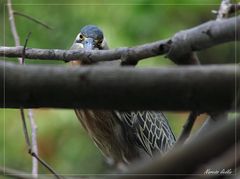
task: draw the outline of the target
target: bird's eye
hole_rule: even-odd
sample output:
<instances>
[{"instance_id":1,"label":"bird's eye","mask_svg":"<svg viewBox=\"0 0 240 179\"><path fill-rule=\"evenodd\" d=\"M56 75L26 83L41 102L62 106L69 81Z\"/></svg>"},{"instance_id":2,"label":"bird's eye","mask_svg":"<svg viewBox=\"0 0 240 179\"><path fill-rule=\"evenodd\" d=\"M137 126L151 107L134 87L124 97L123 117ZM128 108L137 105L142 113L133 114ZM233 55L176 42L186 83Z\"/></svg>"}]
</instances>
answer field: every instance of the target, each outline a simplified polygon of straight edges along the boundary
<instances>
[{"instance_id":1,"label":"bird's eye","mask_svg":"<svg viewBox=\"0 0 240 179\"><path fill-rule=\"evenodd\" d=\"M97 43L99 47L102 43L103 41L103 40L101 39L100 41L99 39Z\"/></svg>"},{"instance_id":2,"label":"bird's eye","mask_svg":"<svg viewBox=\"0 0 240 179\"><path fill-rule=\"evenodd\" d=\"M82 34L80 34L79 37L80 40L83 40L84 38Z\"/></svg>"}]
</instances>

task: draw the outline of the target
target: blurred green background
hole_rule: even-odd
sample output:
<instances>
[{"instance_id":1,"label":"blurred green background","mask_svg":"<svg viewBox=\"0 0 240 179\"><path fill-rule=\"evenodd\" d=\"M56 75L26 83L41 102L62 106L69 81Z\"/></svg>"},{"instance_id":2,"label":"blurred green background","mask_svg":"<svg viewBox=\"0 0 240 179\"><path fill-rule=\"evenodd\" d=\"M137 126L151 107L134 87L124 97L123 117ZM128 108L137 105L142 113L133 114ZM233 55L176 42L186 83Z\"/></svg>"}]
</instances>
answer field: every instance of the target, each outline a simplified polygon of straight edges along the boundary
<instances>
[{"instance_id":1,"label":"blurred green background","mask_svg":"<svg viewBox=\"0 0 240 179\"><path fill-rule=\"evenodd\" d=\"M220 0L182 0L181 3L177 0L127 0L119 2L115 1L93 0L60 0L56 1L44 0L13 0L13 10L20 12L38 19L52 27L54 30L49 30L23 17L15 16L16 24L22 45L28 33L33 32L28 43L28 47L43 48L68 49L72 44L81 27L87 24L94 24L100 27L104 32L110 48L126 46L132 46L167 38L172 36L176 32L192 27L210 20L214 20L215 16L210 11L218 9ZM34 109L34 117L36 120L38 128L38 136L39 154L46 161L56 170L62 174L95 174L108 173L109 169L105 163L103 158L92 142L83 130L76 118L73 110L51 109ZM2 132L0 134L0 165L9 167L31 172L31 157L27 154L27 150L23 134L19 110L11 109L0 109L0 127ZM235 52L236 48L234 43L229 43L208 49L198 53L202 64L229 63L236 63ZM6 46L13 46L14 42L10 31L7 13L7 9L4 4L7 1L1 1L0 19L1 23L0 30L0 44ZM165 112L176 136L178 136L182 128L183 123L187 117L188 111L184 112ZM170 61L162 56L141 61L137 67L164 66L175 65ZM49 65L67 65L62 62L34 60L26 60L26 64L35 63ZM196 124L194 131L201 124L206 116L201 115ZM48 173L42 166L40 168L41 173ZM7 59L4 60L17 62L16 59Z\"/></svg>"}]
</instances>

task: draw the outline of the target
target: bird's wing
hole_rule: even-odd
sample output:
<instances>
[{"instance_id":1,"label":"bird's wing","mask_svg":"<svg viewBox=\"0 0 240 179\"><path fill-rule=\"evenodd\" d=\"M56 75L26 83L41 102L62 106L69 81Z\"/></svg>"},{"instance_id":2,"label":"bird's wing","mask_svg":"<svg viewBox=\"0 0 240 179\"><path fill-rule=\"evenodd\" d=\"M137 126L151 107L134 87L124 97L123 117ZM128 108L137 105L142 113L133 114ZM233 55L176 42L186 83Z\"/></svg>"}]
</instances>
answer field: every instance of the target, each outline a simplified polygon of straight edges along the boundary
<instances>
[{"instance_id":1,"label":"bird's wing","mask_svg":"<svg viewBox=\"0 0 240 179\"><path fill-rule=\"evenodd\" d=\"M114 111L117 116L121 122L122 122L125 127L131 128L132 131L135 131L135 139L138 145L139 146L145 150L149 155L152 155L154 151L158 151L162 153L163 153L167 151L173 146L175 142L175 138L166 118L162 112L152 111L138 111L124 112Z\"/></svg>"}]
</instances>

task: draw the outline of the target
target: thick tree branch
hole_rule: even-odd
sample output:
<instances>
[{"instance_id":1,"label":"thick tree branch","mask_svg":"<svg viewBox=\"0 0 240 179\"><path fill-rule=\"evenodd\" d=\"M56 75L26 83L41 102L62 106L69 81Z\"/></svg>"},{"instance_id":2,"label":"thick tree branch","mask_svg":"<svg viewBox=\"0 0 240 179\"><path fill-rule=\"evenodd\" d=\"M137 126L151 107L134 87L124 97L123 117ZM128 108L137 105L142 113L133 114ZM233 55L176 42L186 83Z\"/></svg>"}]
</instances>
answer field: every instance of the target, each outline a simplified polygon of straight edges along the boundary
<instances>
[{"instance_id":1,"label":"thick tree branch","mask_svg":"<svg viewBox=\"0 0 240 179\"><path fill-rule=\"evenodd\" d=\"M143 69L126 67L122 68L92 67L47 67L36 65L21 66L10 63L6 63L0 62L0 83L5 84L5 106L0 106L5 108L28 107L51 107L74 108L78 107L82 108L109 109L150 109L173 110L190 110L213 111L226 110L230 109L234 97L235 85L235 73L240 80L240 67L233 65L225 66L221 65L213 66L198 66L163 68L155 68ZM0 100L2 105L3 97L3 88L0 88ZM5 77L3 72L5 69Z\"/></svg>"},{"instance_id":2,"label":"thick tree branch","mask_svg":"<svg viewBox=\"0 0 240 179\"><path fill-rule=\"evenodd\" d=\"M194 140L196 137L197 136L204 134L206 131L210 130L215 127L217 123L222 122L222 120L227 120L228 118L228 116L227 111L219 111L216 113L217 112L212 113L212 112L208 114L212 117L210 117L206 120L202 126L194 135L191 140ZM238 10L236 9L236 5L231 4L231 1L229 0L222 0L218 11L216 11L217 16L216 19L217 21L221 21L228 17L231 13L234 13L232 8L233 8L234 5L235 9L233 10ZM237 29L237 24L235 24L236 26ZM234 109L236 108L231 108Z\"/></svg>"},{"instance_id":3,"label":"thick tree branch","mask_svg":"<svg viewBox=\"0 0 240 179\"><path fill-rule=\"evenodd\" d=\"M171 178L185 178L184 174L189 174L194 173L198 167L217 157L221 155L234 145L239 139L239 133L235 133L236 129L238 132L240 129L240 123L236 121L236 127L234 119L229 121L222 123L206 133L202 136L198 137L198 139L190 142L185 145L180 146L175 148L164 156L156 157L153 161L145 162L138 162L137 166L133 166L134 168L130 168L128 174L133 174L121 177L115 177L118 178L122 178L126 179L131 178L131 179L140 177L143 178L149 178L149 174L159 176L164 176L164 179L167 174L171 175ZM200 174L205 174L203 173L197 173ZM183 175L176 175L181 174Z\"/></svg>"},{"instance_id":4,"label":"thick tree branch","mask_svg":"<svg viewBox=\"0 0 240 179\"><path fill-rule=\"evenodd\" d=\"M182 58L182 56L189 54L189 52L194 51L196 51L208 48L221 43L228 42L230 38L231 40L229 41L234 41L239 40L240 34L240 29L235 27L240 23L240 16L232 18L219 21L211 21L203 24L194 28L177 33L172 39L172 45L170 50L168 56L171 59L176 63L179 63L179 57Z\"/></svg>"},{"instance_id":5,"label":"thick tree branch","mask_svg":"<svg viewBox=\"0 0 240 179\"><path fill-rule=\"evenodd\" d=\"M209 175L196 176L188 179L214 179L223 178L219 176L221 176L225 174L223 174L221 175L221 171L223 173L222 171L225 171L227 176L228 176L236 174L236 167L239 166L240 162L240 153L235 152L240 150L236 150L239 149L240 149L240 143L236 143L236 144L221 156L211 161L198 169L196 173L205 173L209 172L210 174L209 170L214 171L218 171L220 172L216 175L207 174ZM228 173L226 172L227 170L228 172Z\"/></svg>"},{"instance_id":6,"label":"thick tree branch","mask_svg":"<svg viewBox=\"0 0 240 179\"><path fill-rule=\"evenodd\" d=\"M220 21L210 21L196 27L176 33L172 38L138 46L130 48L124 47L110 50L92 51L80 50L76 51L70 50L48 49L44 49L26 48L26 58L33 59L45 59L62 60L69 61L79 59L90 62L107 61L119 59L123 58L133 62L150 57L157 56L163 54L168 54L168 57L178 64L186 64L187 62L183 61L179 61L178 58L190 53L190 52L202 50L219 44L232 41L239 40L240 29L236 28L236 24L240 24L240 16ZM23 47L19 46L17 47L0 47L0 56L13 57L21 57L22 53Z\"/></svg>"}]
</instances>

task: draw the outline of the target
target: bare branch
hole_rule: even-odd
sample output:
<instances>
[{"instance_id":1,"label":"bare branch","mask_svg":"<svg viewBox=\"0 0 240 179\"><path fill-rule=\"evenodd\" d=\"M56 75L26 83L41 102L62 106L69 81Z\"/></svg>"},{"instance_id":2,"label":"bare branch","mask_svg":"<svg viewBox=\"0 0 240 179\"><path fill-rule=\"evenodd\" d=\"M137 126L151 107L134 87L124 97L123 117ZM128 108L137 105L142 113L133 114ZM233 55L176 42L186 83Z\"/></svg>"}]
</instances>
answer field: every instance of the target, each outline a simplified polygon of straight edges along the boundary
<instances>
[{"instance_id":1,"label":"bare branch","mask_svg":"<svg viewBox=\"0 0 240 179\"><path fill-rule=\"evenodd\" d=\"M216 10L212 10L212 13L217 14L217 19L218 17L220 18L229 16L231 14L237 13L240 9L240 3L234 4L235 3L231 4L230 3L230 7L227 6L229 6L228 2L225 6L226 6L225 10L220 10L224 12L223 14L219 15L219 9L218 11ZM222 2L220 7L222 6L223 2ZM228 15L225 15L226 14Z\"/></svg>"},{"instance_id":2,"label":"bare branch","mask_svg":"<svg viewBox=\"0 0 240 179\"><path fill-rule=\"evenodd\" d=\"M47 169L58 179L63 179L63 177L58 174L54 169L51 169L53 168L49 165L42 159L33 151L29 151L29 152L33 157L37 159L37 161L41 163L42 165L43 166Z\"/></svg>"},{"instance_id":3,"label":"bare branch","mask_svg":"<svg viewBox=\"0 0 240 179\"><path fill-rule=\"evenodd\" d=\"M179 62L182 58L183 57L189 54L189 52L201 50L208 48L221 43L228 42L231 37L232 41L234 41L239 40L240 34L240 28L236 28L236 25L240 23L240 16L232 18L226 19L219 21L211 21L203 24L194 28L177 33L172 39L171 38L172 42L171 48L168 54L168 57L174 61L175 63L179 64ZM181 63L187 64L188 62L181 61Z\"/></svg>"},{"instance_id":4,"label":"bare branch","mask_svg":"<svg viewBox=\"0 0 240 179\"><path fill-rule=\"evenodd\" d=\"M32 156L32 171L33 177L37 178L38 176L38 162L37 158L35 158L32 154L32 152L38 154L37 145L37 140L36 135L37 137L36 131L36 127L35 122L33 118L32 111L31 109L28 110L28 114L30 122L30 126L32 133L31 131L32 137L32 145L31 145L29 136L27 131L27 127L26 125L24 112L23 108L20 108L22 120L24 133L25 135L26 142L28 147L28 151ZM30 32L27 37L25 41L24 47L23 49L22 62L24 65L25 59L25 51L27 44L28 41L31 34L31 32Z\"/></svg>"},{"instance_id":5,"label":"bare branch","mask_svg":"<svg viewBox=\"0 0 240 179\"><path fill-rule=\"evenodd\" d=\"M41 159L38 155L32 148L30 141L29 134L28 134L26 122L24 113L24 109L22 108L20 108L21 116L23 127L25 138L27 145L28 149L28 153L32 156L32 158L37 160L39 162L54 175L57 179L61 179L62 177L55 172L51 167L51 166L47 164L44 160ZM33 159L33 167L32 172L33 170L33 172L38 171L38 169L34 167L38 166ZM32 177L35 178L36 178L37 175L38 177L37 173L32 173ZM35 136L32 136L33 139L33 143L36 143L36 138L33 138ZM31 126L31 129L34 130L34 128L32 128L36 126ZM37 131L32 131L32 133L35 132ZM36 137L36 134L32 134L35 135ZM32 120L32 115L31 118ZM30 122L32 122L31 120ZM36 148L36 145L35 146Z\"/></svg>"},{"instance_id":6,"label":"bare branch","mask_svg":"<svg viewBox=\"0 0 240 179\"><path fill-rule=\"evenodd\" d=\"M37 161L38 161L50 171L55 177L60 179L61 177L44 161L40 158L35 150L37 141L36 140L36 134L35 126L32 126L34 123L35 125L34 120L31 113L28 115L32 118L30 118L32 133L32 143L34 144L34 148L32 148L30 141L30 140L27 129L26 122L25 118L24 111L23 107L21 105L19 106L20 110L23 127L24 134L28 149L29 154L31 154L33 160L33 166L32 173L35 178L38 176L38 165ZM10 24L11 29L14 39L16 47L20 45L19 37L17 33L16 27L14 19L12 5L11 0L8 0L8 5L7 3L8 8ZM25 58L25 54L27 43L31 34L32 33L29 33L25 41L24 48L23 46L22 53L22 58L18 58L20 64L23 65L24 63ZM19 94L17 90L16 92L17 96ZM31 112L31 109L28 111Z\"/></svg>"},{"instance_id":7,"label":"bare branch","mask_svg":"<svg viewBox=\"0 0 240 179\"><path fill-rule=\"evenodd\" d=\"M240 77L240 71L239 66L232 65L228 66L219 65L213 66L196 66L182 67L160 68L146 68L148 69L125 67L126 68L93 67L49 67L38 65L33 65L23 66L10 63L6 63L0 62L0 82L3 84L4 79L6 92L5 97L5 107L12 108L21 106L26 107L52 107L75 108L122 109L141 109L176 110L194 110L207 111L226 110L230 109L234 97L235 83L235 76ZM2 88L0 88L0 101L3 101L3 95ZM5 70L5 76L3 76L3 70Z\"/></svg>"},{"instance_id":8,"label":"bare branch","mask_svg":"<svg viewBox=\"0 0 240 179\"><path fill-rule=\"evenodd\" d=\"M216 124L218 122L225 119L226 121L227 119L227 112L225 111L220 111L217 113L210 113L210 117L206 120L202 126L196 133L194 136L195 138L197 135L201 135L204 133L208 130L211 130ZM231 4L230 0L222 0L221 4L218 11L217 12L218 15L216 19L218 21L222 20L226 18L227 18L230 13L235 13L233 12L237 11L237 5L235 4ZM235 109L235 107L232 107L232 109ZM234 101L237 99L233 100ZM237 24L236 25L237 27Z\"/></svg>"},{"instance_id":9,"label":"bare branch","mask_svg":"<svg viewBox=\"0 0 240 179\"><path fill-rule=\"evenodd\" d=\"M159 176L168 174L173 175L179 179L181 178L185 178L184 174L188 174L195 173L196 169L200 166L217 157L221 155L234 145L234 143L240 140L239 134L235 134L235 130L240 131L240 125L239 121L235 124L235 120L230 120L219 125L215 126L215 128L201 136L196 140L190 142L185 145L180 146L175 148L164 156L155 157L152 161L144 162L138 161L133 167L129 169L128 175L117 177L115 178L122 178L126 179L131 178L138 178L139 175L142 178L149 178L149 174ZM203 174L202 172L197 174ZM177 175L181 173L183 175ZM208 148L207 152L203 152L207 150ZM237 135L237 137L234 136Z\"/></svg>"},{"instance_id":10,"label":"bare branch","mask_svg":"<svg viewBox=\"0 0 240 179\"><path fill-rule=\"evenodd\" d=\"M79 50L75 51L71 50L45 49L26 48L26 58L33 59L45 59L62 60L69 61L78 59L89 62L107 61L120 59L123 57L129 61L135 62L146 58L160 55L165 54L177 64L185 64L189 62L182 61L178 59L179 55L181 57L193 51L197 51L201 50L223 43L232 41L239 40L240 34L240 28L235 28L236 24L240 24L240 16L218 21L211 21L190 29L177 33L170 39L162 40L151 43L145 44L130 48L125 47L109 50L92 50L94 51ZM13 57L22 57L22 47L0 47L0 56ZM237 39L235 38L237 33Z\"/></svg>"},{"instance_id":11,"label":"bare branch","mask_svg":"<svg viewBox=\"0 0 240 179\"><path fill-rule=\"evenodd\" d=\"M3 178L8 177L19 179L36 179L32 174L18 170L10 168L0 166L0 175L4 176L5 177ZM56 179L56 177L54 176L52 176L48 174L42 174L38 176L38 179ZM66 179L74 179L74 177L68 177L70 176L66 177ZM84 177L79 177L77 178L81 179Z\"/></svg>"},{"instance_id":12,"label":"bare branch","mask_svg":"<svg viewBox=\"0 0 240 179\"><path fill-rule=\"evenodd\" d=\"M37 126L33 116L33 112L32 109L28 109L28 117L30 121L31 129L32 133L31 131L32 143L32 149L36 155L38 155L38 151L37 138ZM39 177L38 176L38 161L34 156L32 159L33 168L32 166L32 173L35 178Z\"/></svg>"},{"instance_id":13,"label":"bare branch","mask_svg":"<svg viewBox=\"0 0 240 179\"><path fill-rule=\"evenodd\" d=\"M8 5L7 3L9 15L10 26L15 43L16 46L19 46L20 44L20 42L16 27L14 18L13 13L12 5L11 0L8 0ZM28 136L28 132L27 130L25 117L24 113L24 109L21 107L20 106L20 111L23 127L24 134L27 145L30 149L30 145L31 146L29 137ZM22 53L22 58L18 58L18 60L20 64L24 64L25 55L25 51L30 33L29 33L24 45ZM38 171L38 164L36 162L34 157L32 157L33 162L33 166L32 167L34 172L36 172L37 173L32 173L35 178L37 177ZM36 136L35 134L34 136ZM36 140L35 138L34 140ZM29 152L30 150L29 148Z\"/></svg>"},{"instance_id":14,"label":"bare branch","mask_svg":"<svg viewBox=\"0 0 240 179\"><path fill-rule=\"evenodd\" d=\"M221 156L212 161L205 165L200 167L197 171L196 173L204 173L209 171L217 171L219 172L215 175L207 174L209 175L196 176L188 179L213 179L222 178L222 176L228 176L229 179L229 176L236 174L237 171L234 169L238 169L235 167L239 166L240 162L240 153L235 152L240 150L236 150L239 149L240 149L240 143L237 143L226 152Z\"/></svg>"},{"instance_id":15,"label":"bare branch","mask_svg":"<svg viewBox=\"0 0 240 179\"><path fill-rule=\"evenodd\" d=\"M24 134L27 146L28 146L28 151L31 151L31 145L30 140L28 136L29 136L27 129L27 126L24 113L24 109L22 108L20 108L20 113L22 121Z\"/></svg>"},{"instance_id":16,"label":"bare branch","mask_svg":"<svg viewBox=\"0 0 240 179\"><path fill-rule=\"evenodd\" d=\"M14 40L15 44L15 46L20 46L20 42L18 34L16 28L15 21L13 13L12 5L11 0L7 0L8 3L7 4L9 17L10 27ZM22 59L20 58L18 58L19 63L22 64ZM20 57L22 56L17 56Z\"/></svg>"},{"instance_id":17,"label":"bare branch","mask_svg":"<svg viewBox=\"0 0 240 179\"><path fill-rule=\"evenodd\" d=\"M42 26L50 30L52 30L52 27L49 26L45 23L35 18L20 12L14 11L13 14L16 15L24 17Z\"/></svg>"},{"instance_id":18,"label":"bare branch","mask_svg":"<svg viewBox=\"0 0 240 179\"><path fill-rule=\"evenodd\" d=\"M2 175L6 177L10 177L20 179L35 179L31 174L21 171L5 167L1 167L0 165L0 175ZM41 177L40 175L38 179L55 179L52 177L41 174L43 175Z\"/></svg>"},{"instance_id":19,"label":"bare branch","mask_svg":"<svg viewBox=\"0 0 240 179\"><path fill-rule=\"evenodd\" d=\"M217 20L221 20L228 17L231 7L231 5L232 5L230 0L222 0L220 7L218 11Z\"/></svg>"},{"instance_id":20,"label":"bare branch","mask_svg":"<svg viewBox=\"0 0 240 179\"><path fill-rule=\"evenodd\" d=\"M25 53L28 41L31 34L31 32L29 32L25 41L25 43L23 47L22 56L22 64L26 63L25 62Z\"/></svg>"},{"instance_id":21,"label":"bare branch","mask_svg":"<svg viewBox=\"0 0 240 179\"><path fill-rule=\"evenodd\" d=\"M194 111L190 112L189 116L186 122L183 127L183 129L177 141L176 145L178 145L184 143L186 139L190 136L191 131L195 121L198 118L196 117L200 114L197 112Z\"/></svg>"},{"instance_id":22,"label":"bare branch","mask_svg":"<svg viewBox=\"0 0 240 179\"><path fill-rule=\"evenodd\" d=\"M213 11L213 13L217 14L217 19L215 20L222 20L226 18L231 14L236 13L239 9L240 11L240 3L235 4L230 2L232 1L230 0L222 0L221 4L218 11Z\"/></svg>"}]
</instances>

